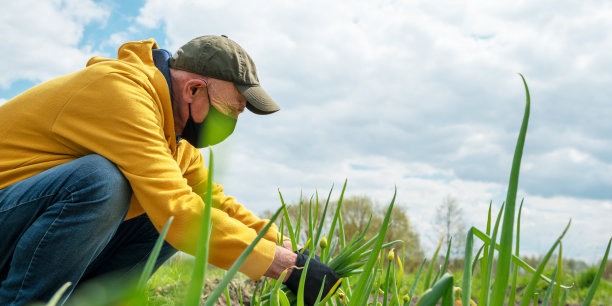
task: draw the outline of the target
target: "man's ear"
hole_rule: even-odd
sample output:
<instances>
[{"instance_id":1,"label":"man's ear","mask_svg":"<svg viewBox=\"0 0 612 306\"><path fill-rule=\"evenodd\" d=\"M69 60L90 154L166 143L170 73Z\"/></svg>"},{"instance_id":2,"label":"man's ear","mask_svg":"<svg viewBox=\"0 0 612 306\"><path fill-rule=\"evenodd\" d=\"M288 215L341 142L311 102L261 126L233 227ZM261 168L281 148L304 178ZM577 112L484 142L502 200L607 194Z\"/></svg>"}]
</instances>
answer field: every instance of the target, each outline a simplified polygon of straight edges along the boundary
<instances>
[{"instance_id":1,"label":"man's ear","mask_svg":"<svg viewBox=\"0 0 612 306\"><path fill-rule=\"evenodd\" d=\"M191 79L186 81L183 88L182 95L185 102L189 104L193 102L200 95L204 93L205 94L207 90L207 82L202 79Z\"/></svg>"}]
</instances>

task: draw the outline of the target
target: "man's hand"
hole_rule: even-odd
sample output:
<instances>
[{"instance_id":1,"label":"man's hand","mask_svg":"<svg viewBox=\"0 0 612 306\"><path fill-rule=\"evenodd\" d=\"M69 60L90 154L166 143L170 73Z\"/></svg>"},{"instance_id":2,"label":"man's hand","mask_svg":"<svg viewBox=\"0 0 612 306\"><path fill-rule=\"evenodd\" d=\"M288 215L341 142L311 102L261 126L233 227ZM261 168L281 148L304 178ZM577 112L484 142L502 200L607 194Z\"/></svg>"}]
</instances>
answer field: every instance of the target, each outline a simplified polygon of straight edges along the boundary
<instances>
[{"instance_id":1,"label":"man's hand","mask_svg":"<svg viewBox=\"0 0 612 306\"><path fill-rule=\"evenodd\" d=\"M304 287L304 302L308 305L313 305L315 302L324 281L325 283L323 287L322 298L327 295L340 278L333 270L313 256L310 260L306 276ZM304 269L293 269L292 273L285 279L284 284L297 295L301 275L305 272ZM297 258L295 266L300 267L304 267L308 259L308 255L302 253L296 252Z\"/></svg>"},{"instance_id":2,"label":"man's hand","mask_svg":"<svg viewBox=\"0 0 612 306\"><path fill-rule=\"evenodd\" d=\"M289 240L284 240L283 243L283 247L286 249L293 250L291 241ZM298 244L297 247L299 253L302 253L306 255L307 256L309 255L309 251L302 246ZM320 261L320 256L315 254L314 257L315 258Z\"/></svg>"},{"instance_id":3,"label":"man's hand","mask_svg":"<svg viewBox=\"0 0 612 306\"><path fill-rule=\"evenodd\" d=\"M291 242L286 239L283 243L283 247L277 246L273 262L263 276L278 279L285 270L287 270L283 283L297 295L300 279L304 270L295 268L303 268L308 260L308 251L296 252L291 252ZM304 288L304 297L306 305L313 305L321 289L324 278L325 282L323 289L322 297L325 297L340 278L332 269L320 261L319 257L315 255L315 257L311 258L306 276Z\"/></svg>"},{"instance_id":4,"label":"man's hand","mask_svg":"<svg viewBox=\"0 0 612 306\"><path fill-rule=\"evenodd\" d=\"M283 240L283 246L285 249L292 250L292 244L290 240ZM298 246L298 250L300 248L302 248Z\"/></svg>"},{"instance_id":5,"label":"man's hand","mask_svg":"<svg viewBox=\"0 0 612 306\"><path fill-rule=\"evenodd\" d=\"M296 266L296 262L298 255L290 250L283 247L277 246L273 261L269 268L264 274L264 276L276 279L278 279L285 270L289 270L288 271L283 281L286 281L292 273L292 268Z\"/></svg>"}]
</instances>

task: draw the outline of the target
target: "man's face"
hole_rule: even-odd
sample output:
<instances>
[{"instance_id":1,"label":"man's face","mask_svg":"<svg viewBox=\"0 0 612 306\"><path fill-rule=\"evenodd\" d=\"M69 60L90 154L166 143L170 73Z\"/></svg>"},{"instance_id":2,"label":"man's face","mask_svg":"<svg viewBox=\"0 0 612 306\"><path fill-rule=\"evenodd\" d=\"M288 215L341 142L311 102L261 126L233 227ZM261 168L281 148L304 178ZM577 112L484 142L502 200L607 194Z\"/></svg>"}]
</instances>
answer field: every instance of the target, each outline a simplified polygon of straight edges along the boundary
<instances>
[{"instance_id":1,"label":"man's face","mask_svg":"<svg viewBox=\"0 0 612 306\"><path fill-rule=\"evenodd\" d=\"M216 79L191 75L184 79L177 88L182 88L181 92L175 91L173 110L175 133L181 136L195 146L202 146L213 145L222 141L233 132L239 114L243 112L247 102L245 97L239 92L233 83ZM205 120L208 116L211 120Z\"/></svg>"},{"instance_id":2,"label":"man's face","mask_svg":"<svg viewBox=\"0 0 612 306\"><path fill-rule=\"evenodd\" d=\"M207 116L211 105L222 114L237 119L238 115L243 112L247 102L245 97L240 93L232 82L216 79L176 69L171 69L172 84L173 96L172 94L173 104L172 109L173 113L175 134L181 135L191 114L194 122L199 123L203 122Z\"/></svg>"},{"instance_id":3,"label":"man's face","mask_svg":"<svg viewBox=\"0 0 612 306\"><path fill-rule=\"evenodd\" d=\"M247 102L245 97L238 91L235 85L231 82L210 78L208 78L206 91L207 95L206 99L198 99L192 103L192 116L196 122L200 122L204 120L208 114L209 106L213 106L222 113L233 118L237 118L244 111Z\"/></svg>"}]
</instances>

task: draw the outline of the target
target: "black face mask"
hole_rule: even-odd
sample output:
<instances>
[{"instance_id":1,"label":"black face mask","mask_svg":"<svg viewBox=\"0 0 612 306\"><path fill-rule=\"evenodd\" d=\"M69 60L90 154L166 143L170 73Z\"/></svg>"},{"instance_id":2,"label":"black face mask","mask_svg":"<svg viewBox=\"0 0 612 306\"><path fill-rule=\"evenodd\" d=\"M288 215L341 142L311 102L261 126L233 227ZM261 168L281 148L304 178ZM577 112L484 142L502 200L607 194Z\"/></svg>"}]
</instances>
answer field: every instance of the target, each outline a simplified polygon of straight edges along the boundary
<instances>
[{"instance_id":1,"label":"black face mask","mask_svg":"<svg viewBox=\"0 0 612 306\"><path fill-rule=\"evenodd\" d=\"M180 136L191 144L196 147L198 147L199 142L200 138L201 127L203 123L198 123L194 121L191 115L191 109L189 105L189 116L185 126Z\"/></svg>"}]
</instances>

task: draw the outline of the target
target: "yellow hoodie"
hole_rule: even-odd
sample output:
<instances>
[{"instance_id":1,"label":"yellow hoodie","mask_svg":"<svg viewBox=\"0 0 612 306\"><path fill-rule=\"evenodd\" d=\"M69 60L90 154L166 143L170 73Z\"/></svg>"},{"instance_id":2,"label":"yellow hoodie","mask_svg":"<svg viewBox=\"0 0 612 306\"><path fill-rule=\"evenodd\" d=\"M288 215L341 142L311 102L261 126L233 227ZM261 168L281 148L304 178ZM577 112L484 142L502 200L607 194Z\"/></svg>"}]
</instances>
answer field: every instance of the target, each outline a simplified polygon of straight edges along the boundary
<instances>
[{"instance_id":1,"label":"yellow hoodie","mask_svg":"<svg viewBox=\"0 0 612 306\"><path fill-rule=\"evenodd\" d=\"M117 59L91 58L85 69L41 84L8 101L0 107L0 189L56 166L95 152L116 164L131 185L133 194L127 219L146 213L157 229L161 230L170 216L175 216L166 238L175 248L194 255L204 204L202 198L206 190L207 172L200 151L183 140L176 144L169 89L163 74L154 66L151 49L158 49L156 42L151 40L127 43L120 47ZM213 184L212 233L210 244L209 263L227 269L250 243L268 221L256 217L231 197L225 196L220 185ZM260 278L272 262L276 247L275 243L277 232L274 227L257 245L240 270L252 279Z\"/></svg>"}]
</instances>

